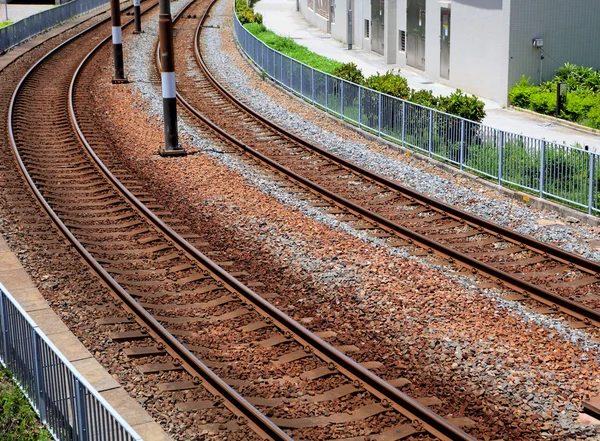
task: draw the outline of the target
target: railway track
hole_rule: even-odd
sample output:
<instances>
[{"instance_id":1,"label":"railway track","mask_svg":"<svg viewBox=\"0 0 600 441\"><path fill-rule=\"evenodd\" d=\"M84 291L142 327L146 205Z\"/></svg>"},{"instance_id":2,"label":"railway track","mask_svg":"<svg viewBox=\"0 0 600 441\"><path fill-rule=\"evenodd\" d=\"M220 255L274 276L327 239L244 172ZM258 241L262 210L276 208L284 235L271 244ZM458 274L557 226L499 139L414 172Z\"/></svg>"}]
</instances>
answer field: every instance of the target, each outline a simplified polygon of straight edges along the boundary
<instances>
[{"instance_id":1,"label":"railway track","mask_svg":"<svg viewBox=\"0 0 600 441\"><path fill-rule=\"evenodd\" d=\"M546 314L563 313L572 318L570 325L575 328L600 327L600 264L520 234L421 194L330 153L326 148L310 144L257 114L225 87L207 67L200 51L200 35L203 30L204 15L193 37L193 46L184 37L190 38L189 28L181 29L176 37L178 63L185 66L185 56L193 55L199 68L190 75L179 75L178 80L178 99L188 111L233 145L271 170L281 187L301 199L374 238L385 240L388 246L405 249L414 255L429 257L433 262L453 268L460 274L480 276L479 287L503 287L514 292L505 298L516 301L533 300L538 303L537 311ZM190 9L188 15L202 15L206 11Z\"/></svg>"},{"instance_id":2,"label":"railway track","mask_svg":"<svg viewBox=\"0 0 600 441\"><path fill-rule=\"evenodd\" d=\"M123 168L112 162L110 171L97 155L114 148L103 134L95 131L86 86L96 78L97 69L92 58L107 47L110 24L105 21L65 42L42 58L28 71L14 91L9 110L9 133L15 157L28 186L53 223L125 309L123 313L101 317L96 325L110 329L112 340L123 342L125 355L134 360L138 370L147 377L160 373L164 382L151 382L160 394L172 394L181 412L207 412L217 423L200 425L200 430L226 431L241 439L310 439L395 440L410 436L420 439L474 439L397 389L405 379L382 380L371 371L383 366L377 362L357 363L344 354L358 351L354 346L335 347L335 332L327 330L316 336L279 311L248 287L260 285L244 272L226 271L197 249L206 246L199 237L145 193L141 184ZM454 422L469 424L467 418ZM230 413L219 411L224 405Z\"/></svg>"}]
</instances>

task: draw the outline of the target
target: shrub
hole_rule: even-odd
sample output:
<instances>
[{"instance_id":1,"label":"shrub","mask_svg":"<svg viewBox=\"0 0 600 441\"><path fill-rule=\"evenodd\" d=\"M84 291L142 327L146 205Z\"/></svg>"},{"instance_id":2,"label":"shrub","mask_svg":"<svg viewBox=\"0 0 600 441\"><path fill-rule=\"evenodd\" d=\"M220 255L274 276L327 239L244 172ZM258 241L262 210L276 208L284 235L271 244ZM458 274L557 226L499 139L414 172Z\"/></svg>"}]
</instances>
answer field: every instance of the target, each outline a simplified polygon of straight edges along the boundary
<instances>
[{"instance_id":1,"label":"shrub","mask_svg":"<svg viewBox=\"0 0 600 441\"><path fill-rule=\"evenodd\" d=\"M575 92L568 93L564 104L560 116L568 120L576 122L586 117L591 109L598 104L598 98L588 92L578 91L573 91Z\"/></svg>"},{"instance_id":2,"label":"shrub","mask_svg":"<svg viewBox=\"0 0 600 441\"><path fill-rule=\"evenodd\" d=\"M553 115L555 111L556 107L556 92L551 92L539 90L531 94L530 99L530 108L535 111L541 113L549 115Z\"/></svg>"},{"instance_id":3,"label":"shrub","mask_svg":"<svg viewBox=\"0 0 600 441\"><path fill-rule=\"evenodd\" d=\"M395 73L391 70L382 75L378 74L374 75L367 78L364 83L365 86L383 93L404 99L406 99L411 95L412 89L409 88L407 80L398 73Z\"/></svg>"},{"instance_id":4,"label":"shrub","mask_svg":"<svg viewBox=\"0 0 600 441\"><path fill-rule=\"evenodd\" d=\"M518 107L529 108L530 105L531 95L536 92L538 88L530 83L530 79L523 75L521 81L514 86L508 93L509 98L512 104Z\"/></svg>"},{"instance_id":5,"label":"shrub","mask_svg":"<svg viewBox=\"0 0 600 441\"><path fill-rule=\"evenodd\" d=\"M412 90L408 100L414 103L424 106L433 108L437 108L439 104L439 97L436 97L431 90L420 90L418 91Z\"/></svg>"},{"instance_id":6,"label":"shrub","mask_svg":"<svg viewBox=\"0 0 600 441\"><path fill-rule=\"evenodd\" d=\"M331 74L335 76L354 83L361 85L363 84L365 80L362 71L357 67L355 63L351 62L352 63L345 63L340 66L332 71Z\"/></svg>"},{"instance_id":7,"label":"shrub","mask_svg":"<svg viewBox=\"0 0 600 441\"><path fill-rule=\"evenodd\" d=\"M469 95L465 94L459 89L449 96L439 98L439 109L444 112L477 122L481 122L485 117L484 104L480 99L473 95Z\"/></svg>"}]
</instances>

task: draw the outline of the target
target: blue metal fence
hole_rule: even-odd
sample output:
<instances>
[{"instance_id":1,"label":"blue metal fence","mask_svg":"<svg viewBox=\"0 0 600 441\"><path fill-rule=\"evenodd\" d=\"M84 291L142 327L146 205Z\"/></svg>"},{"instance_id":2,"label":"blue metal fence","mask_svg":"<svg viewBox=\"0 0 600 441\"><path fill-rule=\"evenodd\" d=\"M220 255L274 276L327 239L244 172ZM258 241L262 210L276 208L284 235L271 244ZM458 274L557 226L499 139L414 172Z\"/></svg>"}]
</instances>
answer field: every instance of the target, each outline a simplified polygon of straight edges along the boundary
<instances>
[{"instance_id":1,"label":"blue metal fence","mask_svg":"<svg viewBox=\"0 0 600 441\"><path fill-rule=\"evenodd\" d=\"M108 0L73 0L69 2L48 10L43 11L18 21L4 28L0 29L0 52L18 44L32 37L69 19L74 16L85 13L95 8L99 7L108 3Z\"/></svg>"},{"instance_id":2,"label":"blue metal fence","mask_svg":"<svg viewBox=\"0 0 600 441\"><path fill-rule=\"evenodd\" d=\"M141 441L142 439L114 410L101 396L75 369L72 365L58 350L0 283L0 361L13 375L44 422L57 440L64 441Z\"/></svg>"},{"instance_id":3,"label":"blue metal fence","mask_svg":"<svg viewBox=\"0 0 600 441\"><path fill-rule=\"evenodd\" d=\"M526 191L539 196L561 202L594 215L600 214L600 155L574 147L504 131L448 114L375 91L341 79L312 68L270 48L243 27L234 13L234 28L237 41L247 56L271 78L284 87L318 107L366 131L415 150L428 156L448 163L514 189Z\"/></svg>"}]
</instances>

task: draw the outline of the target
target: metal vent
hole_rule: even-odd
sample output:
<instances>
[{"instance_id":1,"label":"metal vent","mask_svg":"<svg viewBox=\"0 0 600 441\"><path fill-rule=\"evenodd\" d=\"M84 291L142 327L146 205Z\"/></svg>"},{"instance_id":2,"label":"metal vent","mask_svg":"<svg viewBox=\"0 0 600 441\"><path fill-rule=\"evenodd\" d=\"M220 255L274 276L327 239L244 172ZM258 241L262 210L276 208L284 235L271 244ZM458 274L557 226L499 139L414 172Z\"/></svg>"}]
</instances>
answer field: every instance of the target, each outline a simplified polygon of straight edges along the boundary
<instances>
[{"instance_id":1,"label":"metal vent","mask_svg":"<svg viewBox=\"0 0 600 441\"><path fill-rule=\"evenodd\" d=\"M364 20L365 24L365 28L364 33L365 38L370 38L370 21L367 19Z\"/></svg>"},{"instance_id":2,"label":"metal vent","mask_svg":"<svg viewBox=\"0 0 600 441\"><path fill-rule=\"evenodd\" d=\"M399 32L400 51L403 52L407 51L406 50L406 35L405 31L401 30Z\"/></svg>"}]
</instances>

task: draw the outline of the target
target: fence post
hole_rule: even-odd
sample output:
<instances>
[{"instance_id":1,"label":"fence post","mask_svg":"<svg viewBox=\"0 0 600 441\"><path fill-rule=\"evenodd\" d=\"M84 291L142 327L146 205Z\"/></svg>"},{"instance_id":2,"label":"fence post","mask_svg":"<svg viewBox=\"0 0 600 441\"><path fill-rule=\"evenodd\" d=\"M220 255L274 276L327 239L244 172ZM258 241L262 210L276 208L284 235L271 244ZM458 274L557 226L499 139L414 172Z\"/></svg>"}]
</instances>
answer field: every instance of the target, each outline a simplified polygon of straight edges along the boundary
<instances>
[{"instance_id":1,"label":"fence post","mask_svg":"<svg viewBox=\"0 0 600 441\"><path fill-rule=\"evenodd\" d=\"M303 67L304 66L300 65L300 93L302 97L304 97L303 88Z\"/></svg>"},{"instance_id":2,"label":"fence post","mask_svg":"<svg viewBox=\"0 0 600 441\"><path fill-rule=\"evenodd\" d=\"M7 368L9 367L10 359L10 353L8 343L8 336L9 330L8 323L8 319L7 300L2 290L0 290L0 329L2 333L3 349L3 357L4 363Z\"/></svg>"},{"instance_id":3,"label":"fence post","mask_svg":"<svg viewBox=\"0 0 600 441\"><path fill-rule=\"evenodd\" d=\"M315 75L315 71L312 67L311 69L311 73L312 77L311 81L312 95L312 101L314 105L315 99Z\"/></svg>"},{"instance_id":4,"label":"fence post","mask_svg":"<svg viewBox=\"0 0 600 441\"><path fill-rule=\"evenodd\" d=\"M589 155L590 159L589 164L589 187L588 210L588 214L592 215L592 211L594 199L594 179L595 155L590 152Z\"/></svg>"},{"instance_id":5,"label":"fence post","mask_svg":"<svg viewBox=\"0 0 600 441\"><path fill-rule=\"evenodd\" d=\"M362 114L361 107L361 103L362 87L360 86L358 86L358 125L360 129L361 127Z\"/></svg>"},{"instance_id":6,"label":"fence post","mask_svg":"<svg viewBox=\"0 0 600 441\"><path fill-rule=\"evenodd\" d=\"M283 64L284 58L283 54L279 54L280 56L280 69L279 82L283 85L284 85L283 80Z\"/></svg>"},{"instance_id":7,"label":"fence post","mask_svg":"<svg viewBox=\"0 0 600 441\"><path fill-rule=\"evenodd\" d=\"M325 78L325 107L327 112L329 112L328 101L328 83L329 75L326 75Z\"/></svg>"},{"instance_id":8,"label":"fence post","mask_svg":"<svg viewBox=\"0 0 600 441\"><path fill-rule=\"evenodd\" d=\"M402 110L401 125L402 123L401 132L401 140L403 147L405 143L405 128L406 120L405 116L406 106L406 101L402 100Z\"/></svg>"},{"instance_id":9,"label":"fence post","mask_svg":"<svg viewBox=\"0 0 600 441\"><path fill-rule=\"evenodd\" d=\"M544 181L545 165L546 141L542 141L541 151L540 164L540 197L543 198L544 190L544 186L545 182Z\"/></svg>"},{"instance_id":10,"label":"fence post","mask_svg":"<svg viewBox=\"0 0 600 441\"><path fill-rule=\"evenodd\" d=\"M429 123L428 144L428 154L430 158L432 156L433 140L433 110L429 108Z\"/></svg>"},{"instance_id":11,"label":"fence post","mask_svg":"<svg viewBox=\"0 0 600 441\"><path fill-rule=\"evenodd\" d=\"M290 88L292 91L293 93L293 61L291 57L289 59L290 65L289 63L290 69Z\"/></svg>"},{"instance_id":12,"label":"fence post","mask_svg":"<svg viewBox=\"0 0 600 441\"><path fill-rule=\"evenodd\" d=\"M460 164L460 170L463 170L464 162L465 132L465 120L461 118L461 128L460 149L460 156L459 160Z\"/></svg>"},{"instance_id":13,"label":"fence post","mask_svg":"<svg viewBox=\"0 0 600 441\"><path fill-rule=\"evenodd\" d=\"M378 93L378 134L381 138L382 118L382 95L379 91Z\"/></svg>"},{"instance_id":14,"label":"fence post","mask_svg":"<svg viewBox=\"0 0 600 441\"><path fill-rule=\"evenodd\" d=\"M44 375L41 352L40 339L38 334L35 330L32 334L32 339L34 371L34 377L35 383L37 404L42 422L47 422L46 405L46 399Z\"/></svg>"},{"instance_id":15,"label":"fence post","mask_svg":"<svg viewBox=\"0 0 600 441\"><path fill-rule=\"evenodd\" d=\"M85 388L77 378L74 378L75 397L75 401L77 417L77 423L78 441L88 441L89 432L86 408Z\"/></svg>"},{"instance_id":16,"label":"fence post","mask_svg":"<svg viewBox=\"0 0 600 441\"><path fill-rule=\"evenodd\" d=\"M341 119L344 120L344 81L342 80L340 81L341 91L341 98L340 107Z\"/></svg>"},{"instance_id":17,"label":"fence post","mask_svg":"<svg viewBox=\"0 0 600 441\"><path fill-rule=\"evenodd\" d=\"M503 160L504 144L505 137L504 136L505 134L502 130L500 133L500 143L498 155L498 184L501 185L502 183Z\"/></svg>"}]
</instances>

